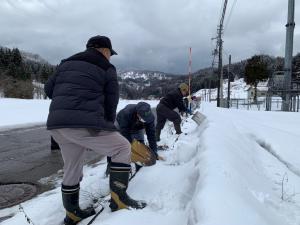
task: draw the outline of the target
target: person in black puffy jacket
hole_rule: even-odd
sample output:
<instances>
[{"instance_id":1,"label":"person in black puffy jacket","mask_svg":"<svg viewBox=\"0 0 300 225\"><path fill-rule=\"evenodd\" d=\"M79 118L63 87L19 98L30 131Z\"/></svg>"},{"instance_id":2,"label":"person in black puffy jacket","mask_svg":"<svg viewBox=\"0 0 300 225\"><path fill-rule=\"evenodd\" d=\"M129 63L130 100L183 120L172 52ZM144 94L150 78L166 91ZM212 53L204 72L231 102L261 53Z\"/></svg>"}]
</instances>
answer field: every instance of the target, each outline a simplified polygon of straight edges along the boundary
<instances>
[{"instance_id":1,"label":"person in black puffy jacket","mask_svg":"<svg viewBox=\"0 0 300 225\"><path fill-rule=\"evenodd\" d=\"M145 207L146 203L134 200L129 197L126 191L128 186L130 167L131 144L118 132L114 124L116 115L116 110L119 99L119 93L116 69L110 62L110 57L117 54L113 49L109 38L102 36L96 36L89 39L86 45L87 49L64 60L59 65L55 74L49 78L45 86L45 91L47 95L52 101L50 105L47 126L56 142L59 144L64 162L64 173L62 185L62 196L63 204L66 210L66 216L63 222L67 225L72 225L76 224L83 219L95 214L95 210L91 208L83 210L79 208L79 192L83 169L84 161L84 156L86 149L91 149L99 154L111 157L112 161L110 168L110 184L111 196L110 207L112 211L124 208L131 208L140 209Z\"/></svg>"},{"instance_id":2,"label":"person in black puffy jacket","mask_svg":"<svg viewBox=\"0 0 300 225\"><path fill-rule=\"evenodd\" d=\"M166 96L161 99L156 109L157 113L156 137L156 141L160 141L160 137L161 131L164 127L166 120L169 120L173 122L176 133L176 134L180 134L182 133L180 125L181 121L181 117L180 116L177 112L173 111L176 108L178 108L179 112L182 113L186 112L190 113L189 109L184 105L183 98L188 95L189 91L189 88L187 84L183 83L179 85L179 86L176 90L169 92Z\"/></svg>"}]
</instances>

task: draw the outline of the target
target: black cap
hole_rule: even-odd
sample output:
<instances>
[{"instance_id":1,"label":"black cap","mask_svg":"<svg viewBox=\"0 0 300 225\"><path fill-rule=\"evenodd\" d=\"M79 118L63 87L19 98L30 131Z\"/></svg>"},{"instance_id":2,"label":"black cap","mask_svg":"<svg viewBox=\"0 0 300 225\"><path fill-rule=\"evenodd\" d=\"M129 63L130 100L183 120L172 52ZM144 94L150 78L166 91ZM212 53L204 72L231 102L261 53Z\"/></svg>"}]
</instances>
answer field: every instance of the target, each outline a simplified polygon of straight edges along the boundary
<instances>
[{"instance_id":1,"label":"black cap","mask_svg":"<svg viewBox=\"0 0 300 225\"><path fill-rule=\"evenodd\" d=\"M106 48L110 49L111 53L111 55L117 55L117 54L112 48L111 42L109 38L105 36L104 36L96 35L98 36L91 37L88 41L86 45L86 48Z\"/></svg>"},{"instance_id":2,"label":"black cap","mask_svg":"<svg viewBox=\"0 0 300 225\"><path fill-rule=\"evenodd\" d=\"M150 123L154 121L154 119L155 119L153 114L151 110L151 108L149 104L145 102L139 102L136 106L137 113L146 123Z\"/></svg>"}]
</instances>

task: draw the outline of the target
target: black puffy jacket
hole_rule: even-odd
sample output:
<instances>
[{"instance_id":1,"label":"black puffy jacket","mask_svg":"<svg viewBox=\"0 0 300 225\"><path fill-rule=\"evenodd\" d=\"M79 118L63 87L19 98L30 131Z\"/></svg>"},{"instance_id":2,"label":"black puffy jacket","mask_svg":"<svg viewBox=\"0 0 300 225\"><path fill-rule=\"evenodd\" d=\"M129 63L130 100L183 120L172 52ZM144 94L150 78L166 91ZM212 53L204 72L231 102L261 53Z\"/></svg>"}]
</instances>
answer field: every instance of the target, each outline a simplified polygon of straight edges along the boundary
<instances>
[{"instance_id":1,"label":"black puffy jacket","mask_svg":"<svg viewBox=\"0 0 300 225\"><path fill-rule=\"evenodd\" d=\"M51 76L45 85L45 91L48 97L52 99L47 122L47 129L68 128L89 128L97 130L116 130L114 123L116 114L116 110L119 99L119 91L116 70L114 66L99 52L96 49L90 48L85 51L72 56L64 61L59 65L55 74Z\"/></svg>"},{"instance_id":2,"label":"black puffy jacket","mask_svg":"<svg viewBox=\"0 0 300 225\"><path fill-rule=\"evenodd\" d=\"M187 110L187 109L184 104L183 99L184 96L182 94L179 88L175 90L170 92L164 97L160 100L160 103L164 105L170 109L173 110L177 107L180 112L186 112Z\"/></svg>"}]
</instances>

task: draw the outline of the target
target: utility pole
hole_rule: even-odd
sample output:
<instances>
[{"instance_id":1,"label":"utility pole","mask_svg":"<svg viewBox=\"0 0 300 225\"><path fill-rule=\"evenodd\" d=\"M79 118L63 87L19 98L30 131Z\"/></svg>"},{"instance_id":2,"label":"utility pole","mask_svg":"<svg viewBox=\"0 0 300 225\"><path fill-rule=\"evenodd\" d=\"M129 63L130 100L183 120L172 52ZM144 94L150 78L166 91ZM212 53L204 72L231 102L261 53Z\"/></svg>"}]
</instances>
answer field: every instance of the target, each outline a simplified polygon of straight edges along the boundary
<instances>
[{"instance_id":1,"label":"utility pole","mask_svg":"<svg viewBox=\"0 0 300 225\"><path fill-rule=\"evenodd\" d=\"M213 57L212 65L211 66L211 70L212 74L211 78L209 82L209 102L211 102L211 81L213 77L214 79L215 71L214 73L214 68L216 63L215 61L217 54L218 56L218 52L217 48L215 49L214 49L212 53ZM212 40L215 39L217 38L212 38ZM217 99L218 101L218 96ZM218 85L217 86L218 88Z\"/></svg>"},{"instance_id":2,"label":"utility pole","mask_svg":"<svg viewBox=\"0 0 300 225\"><path fill-rule=\"evenodd\" d=\"M222 38L223 30L223 24L225 16L226 9L228 0L225 0L224 3L223 9L222 16L220 20L220 23L218 27L218 35L217 39L218 53L219 57L218 58L218 84L217 101L217 107L222 107L224 106L223 97L223 69L222 60L223 42Z\"/></svg>"},{"instance_id":3,"label":"utility pole","mask_svg":"<svg viewBox=\"0 0 300 225\"><path fill-rule=\"evenodd\" d=\"M228 86L227 101L227 107L230 108L230 76L231 70L230 72L231 64L231 55L229 55L229 59L228 70Z\"/></svg>"},{"instance_id":4,"label":"utility pole","mask_svg":"<svg viewBox=\"0 0 300 225\"><path fill-rule=\"evenodd\" d=\"M293 49L293 43L294 29L295 25L294 18L295 4L295 0L289 0L288 3L288 18L286 26L286 37L285 58L284 66L285 86L285 95L283 100L282 109L284 111L290 111L291 90L292 70Z\"/></svg>"},{"instance_id":5,"label":"utility pole","mask_svg":"<svg viewBox=\"0 0 300 225\"><path fill-rule=\"evenodd\" d=\"M211 78L209 81L209 102L211 102Z\"/></svg>"}]
</instances>

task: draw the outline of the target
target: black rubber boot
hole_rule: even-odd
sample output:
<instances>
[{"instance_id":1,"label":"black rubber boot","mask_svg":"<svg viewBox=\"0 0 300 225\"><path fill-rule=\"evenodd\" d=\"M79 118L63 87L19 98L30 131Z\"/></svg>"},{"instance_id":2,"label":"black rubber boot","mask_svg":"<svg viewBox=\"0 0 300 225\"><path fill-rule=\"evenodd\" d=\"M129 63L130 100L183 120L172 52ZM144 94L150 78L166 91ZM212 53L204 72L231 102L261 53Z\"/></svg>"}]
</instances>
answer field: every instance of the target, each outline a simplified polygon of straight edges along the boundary
<instances>
[{"instance_id":1,"label":"black rubber boot","mask_svg":"<svg viewBox=\"0 0 300 225\"><path fill-rule=\"evenodd\" d=\"M145 207L146 203L142 201L138 201L131 198L130 198L126 192L128 186L130 170L131 170L131 166L127 164L119 163L115 163L111 162L110 173L110 182L111 196L111 200L110 207L112 211L115 211L121 209L128 209L132 208L137 209L141 209Z\"/></svg>"},{"instance_id":2,"label":"black rubber boot","mask_svg":"<svg viewBox=\"0 0 300 225\"><path fill-rule=\"evenodd\" d=\"M80 209L79 204L79 183L78 185L72 186L68 186L62 185L62 198L64 207L66 210L66 216L64 220L64 224L67 225L74 225L81 221L82 220L95 214L95 210L92 207L84 210Z\"/></svg>"},{"instance_id":3,"label":"black rubber boot","mask_svg":"<svg viewBox=\"0 0 300 225\"><path fill-rule=\"evenodd\" d=\"M177 134L181 134L182 133L181 129L180 122L174 121L174 126L176 133Z\"/></svg>"},{"instance_id":4,"label":"black rubber boot","mask_svg":"<svg viewBox=\"0 0 300 225\"><path fill-rule=\"evenodd\" d=\"M159 142L160 140L161 130L160 129L156 129L155 133L156 137L156 141Z\"/></svg>"},{"instance_id":5,"label":"black rubber boot","mask_svg":"<svg viewBox=\"0 0 300 225\"><path fill-rule=\"evenodd\" d=\"M108 177L110 173L110 167L111 161L111 157L107 157L107 165L105 173L105 176Z\"/></svg>"}]
</instances>

